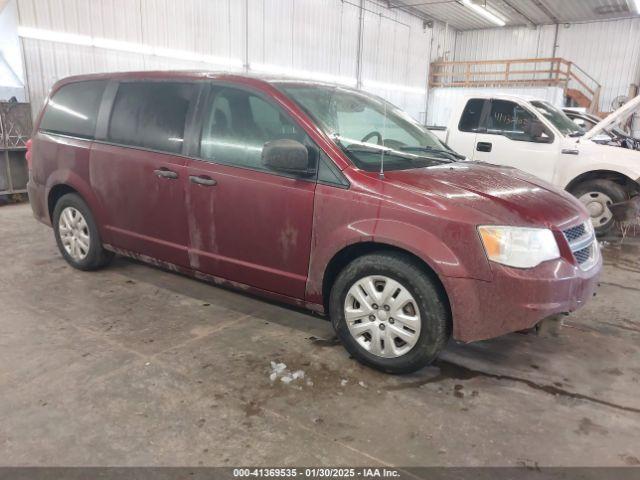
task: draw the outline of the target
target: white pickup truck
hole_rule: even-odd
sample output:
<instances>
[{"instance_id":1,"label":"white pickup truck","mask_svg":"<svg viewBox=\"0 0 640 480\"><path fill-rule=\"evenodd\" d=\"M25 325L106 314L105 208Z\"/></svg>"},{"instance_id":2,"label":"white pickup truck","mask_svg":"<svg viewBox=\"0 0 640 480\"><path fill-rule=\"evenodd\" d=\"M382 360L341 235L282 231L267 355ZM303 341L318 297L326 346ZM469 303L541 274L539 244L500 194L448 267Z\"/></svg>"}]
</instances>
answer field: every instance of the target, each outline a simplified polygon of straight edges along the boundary
<instances>
[{"instance_id":1,"label":"white pickup truck","mask_svg":"<svg viewBox=\"0 0 640 480\"><path fill-rule=\"evenodd\" d=\"M560 110L546 101L514 95L474 94L463 99L453 110L449 125L445 128L431 127L431 131L455 151L466 156L468 160L484 162L514 167L539 177L570 192L582 201L590 213L596 231L601 235L613 227L614 220L608 205L622 201L640 193L640 151L621 148L597 143L598 136L604 129L629 117L640 104L640 95L614 112L588 131L581 129Z\"/></svg>"}]
</instances>

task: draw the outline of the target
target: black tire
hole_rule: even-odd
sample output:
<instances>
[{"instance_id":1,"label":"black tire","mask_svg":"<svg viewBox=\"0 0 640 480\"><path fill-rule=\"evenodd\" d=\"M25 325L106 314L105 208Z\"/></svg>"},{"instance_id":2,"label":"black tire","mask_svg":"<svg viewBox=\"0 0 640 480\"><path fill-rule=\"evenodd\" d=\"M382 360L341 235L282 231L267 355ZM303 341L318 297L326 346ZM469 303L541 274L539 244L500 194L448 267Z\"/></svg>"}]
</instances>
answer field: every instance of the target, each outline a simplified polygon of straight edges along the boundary
<instances>
[{"instance_id":1,"label":"black tire","mask_svg":"<svg viewBox=\"0 0 640 480\"><path fill-rule=\"evenodd\" d=\"M451 317L449 305L446 296L438 282L427 273L410 256L397 252L382 252L362 256L354 260L343 269L332 286L329 303L330 316L337 335L349 353L360 362L384 372L398 374L413 372L431 363L447 343L451 333ZM420 333L417 341L413 348L401 356L393 358L386 358L369 353L351 334L345 319L344 305L349 290L355 282L369 275L382 275L401 283L413 297L418 305L421 321Z\"/></svg>"},{"instance_id":2,"label":"black tire","mask_svg":"<svg viewBox=\"0 0 640 480\"><path fill-rule=\"evenodd\" d=\"M90 209L83 199L78 194L70 193L62 196L55 205L53 215L53 227L57 244L60 251L67 262L74 268L85 271L95 270L103 267L109 264L113 258L115 254L104 249L102 243L93 215ZM89 240L89 249L84 258L80 260L76 260L68 253L63 244L60 232L60 217L65 208L72 207L81 213L85 220L88 228Z\"/></svg>"},{"instance_id":3,"label":"black tire","mask_svg":"<svg viewBox=\"0 0 640 480\"><path fill-rule=\"evenodd\" d=\"M611 203L617 203L628 199L628 195L624 188L624 187L613 181L604 179L595 179L583 182L572 188L571 193L578 199L584 195L593 192L598 192L607 196L611 199ZM609 232L612 228L615 222L613 218L603 223L593 224L597 235L601 236Z\"/></svg>"}]
</instances>

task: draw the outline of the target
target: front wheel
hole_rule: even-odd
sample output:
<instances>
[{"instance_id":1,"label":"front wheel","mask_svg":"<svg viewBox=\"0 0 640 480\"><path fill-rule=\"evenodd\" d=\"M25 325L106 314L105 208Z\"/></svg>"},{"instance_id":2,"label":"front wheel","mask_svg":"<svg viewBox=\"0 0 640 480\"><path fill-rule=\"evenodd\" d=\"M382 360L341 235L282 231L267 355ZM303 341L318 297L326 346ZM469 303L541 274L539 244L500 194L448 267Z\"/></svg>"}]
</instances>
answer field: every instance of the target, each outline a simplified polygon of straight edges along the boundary
<instances>
[{"instance_id":1,"label":"front wheel","mask_svg":"<svg viewBox=\"0 0 640 480\"><path fill-rule=\"evenodd\" d=\"M336 333L349 353L360 362L389 373L407 373L415 371L431 363L448 341L451 321L448 303L440 285L432 278L410 257L397 252L386 252L362 256L351 262L338 276L332 288L330 298L330 313Z\"/></svg>"},{"instance_id":2,"label":"front wheel","mask_svg":"<svg viewBox=\"0 0 640 480\"><path fill-rule=\"evenodd\" d=\"M622 202L628 198L626 191L622 186L610 180L602 179L594 179L579 184L571 190L571 193L580 200L587 209L590 215L592 223L597 235L603 235L610 231L614 224L613 214L609 208L611 204Z\"/></svg>"}]
</instances>

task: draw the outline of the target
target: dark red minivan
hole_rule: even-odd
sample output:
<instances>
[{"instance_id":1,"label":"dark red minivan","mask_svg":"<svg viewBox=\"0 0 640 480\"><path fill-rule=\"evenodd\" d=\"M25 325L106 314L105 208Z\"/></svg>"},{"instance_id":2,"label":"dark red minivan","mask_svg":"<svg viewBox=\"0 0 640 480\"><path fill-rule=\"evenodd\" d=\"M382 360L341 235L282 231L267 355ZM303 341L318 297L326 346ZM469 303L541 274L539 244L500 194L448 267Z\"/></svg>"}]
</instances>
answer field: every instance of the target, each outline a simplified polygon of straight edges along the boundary
<instances>
[{"instance_id":1,"label":"dark red minivan","mask_svg":"<svg viewBox=\"0 0 640 480\"><path fill-rule=\"evenodd\" d=\"M602 262L588 214L575 198L518 170L466 161L401 111L378 97L340 86L293 80L265 80L237 75L184 72L135 72L72 77L57 82L36 124L30 152L29 198L36 218L53 227L60 251L69 264L84 271L103 267L116 252L216 283L226 284L329 315L343 345L360 361L388 372L411 372L431 362L449 339L470 342L532 327L546 317L578 309L594 292Z\"/></svg>"}]
</instances>

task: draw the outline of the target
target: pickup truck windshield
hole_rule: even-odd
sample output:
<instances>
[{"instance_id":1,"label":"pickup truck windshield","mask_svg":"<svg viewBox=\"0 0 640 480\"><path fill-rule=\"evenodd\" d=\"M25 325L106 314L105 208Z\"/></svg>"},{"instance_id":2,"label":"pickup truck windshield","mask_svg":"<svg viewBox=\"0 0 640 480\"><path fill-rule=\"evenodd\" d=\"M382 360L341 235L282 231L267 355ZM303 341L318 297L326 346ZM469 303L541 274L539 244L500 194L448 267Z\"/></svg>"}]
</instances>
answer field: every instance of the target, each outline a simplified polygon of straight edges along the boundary
<instances>
[{"instance_id":1,"label":"pickup truck windshield","mask_svg":"<svg viewBox=\"0 0 640 480\"><path fill-rule=\"evenodd\" d=\"M341 87L309 85L281 82L278 87L312 117L325 132L330 135L340 147L359 168L368 171L379 171L384 161L384 171L420 168L458 160L462 157L443 144L432 134L405 113L379 97Z\"/></svg>"},{"instance_id":2,"label":"pickup truck windshield","mask_svg":"<svg viewBox=\"0 0 640 480\"><path fill-rule=\"evenodd\" d=\"M531 101L532 106L550 122L564 135L568 136L585 132L581 129L563 112L549 103L540 101Z\"/></svg>"}]
</instances>

